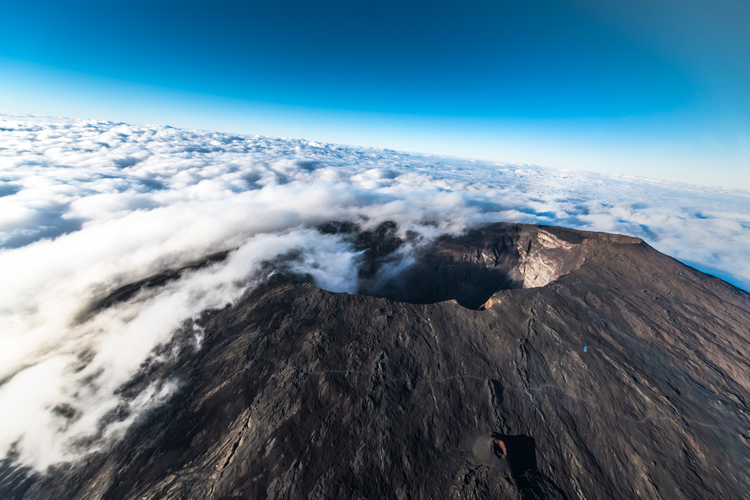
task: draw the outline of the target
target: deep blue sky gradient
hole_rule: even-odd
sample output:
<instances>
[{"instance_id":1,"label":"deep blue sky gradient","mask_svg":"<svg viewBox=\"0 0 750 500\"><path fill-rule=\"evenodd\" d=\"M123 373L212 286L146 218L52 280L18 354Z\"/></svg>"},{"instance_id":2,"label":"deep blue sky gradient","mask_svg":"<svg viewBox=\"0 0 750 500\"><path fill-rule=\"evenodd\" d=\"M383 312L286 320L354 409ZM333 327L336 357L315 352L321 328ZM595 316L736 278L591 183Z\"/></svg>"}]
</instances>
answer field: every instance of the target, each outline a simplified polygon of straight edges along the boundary
<instances>
[{"instance_id":1,"label":"deep blue sky gradient","mask_svg":"<svg viewBox=\"0 0 750 500\"><path fill-rule=\"evenodd\" d=\"M612 3L592 0L486 1L212 1L29 1L5 4L0 23L0 110L147 122L271 135L300 135L312 139L646 175L664 178L750 187L750 3L733 0L710 1L636 0Z\"/></svg>"}]
</instances>

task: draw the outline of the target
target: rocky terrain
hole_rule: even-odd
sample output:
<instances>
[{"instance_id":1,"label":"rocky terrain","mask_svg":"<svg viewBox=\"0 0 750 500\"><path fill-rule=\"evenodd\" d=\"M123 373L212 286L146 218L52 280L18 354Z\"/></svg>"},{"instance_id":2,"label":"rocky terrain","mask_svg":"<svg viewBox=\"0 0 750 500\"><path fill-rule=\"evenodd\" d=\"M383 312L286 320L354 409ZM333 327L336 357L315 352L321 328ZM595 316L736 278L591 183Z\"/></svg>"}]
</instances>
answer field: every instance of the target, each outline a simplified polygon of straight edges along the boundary
<instances>
[{"instance_id":1,"label":"rocky terrain","mask_svg":"<svg viewBox=\"0 0 750 500\"><path fill-rule=\"evenodd\" d=\"M82 462L54 467L46 475L31 473L7 460L0 466L0 497L21 499L72 498L140 499L341 498L676 499L747 498L750 482L750 295L658 252L637 238L548 227L494 224L425 244L397 237L393 224L367 233L350 224L331 223L319 231L344 235L366 258L360 270L361 294L331 294L284 270L284 258L267 266L276 273L233 307L205 312L199 322L206 332L201 350L184 350L174 362L145 364L142 373L121 390L125 394L161 376L180 380L179 393L136 425L113 448L88 455ZM92 305L92 311L129 298L139 286L157 286L179 275L179 269L124 288ZM412 265L401 265L405 247L414 248Z\"/></svg>"}]
</instances>

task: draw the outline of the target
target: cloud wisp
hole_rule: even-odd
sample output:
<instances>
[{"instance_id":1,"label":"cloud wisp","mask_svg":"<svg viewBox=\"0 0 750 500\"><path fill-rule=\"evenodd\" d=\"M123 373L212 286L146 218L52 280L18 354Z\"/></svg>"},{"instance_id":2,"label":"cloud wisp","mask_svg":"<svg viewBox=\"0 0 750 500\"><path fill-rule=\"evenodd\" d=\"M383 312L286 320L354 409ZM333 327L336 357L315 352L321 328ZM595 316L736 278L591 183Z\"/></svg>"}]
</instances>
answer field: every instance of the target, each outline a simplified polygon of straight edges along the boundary
<instances>
[{"instance_id":1,"label":"cloud wisp","mask_svg":"<svg viewBox=\"0 0 750 500\"><path fill-rule=\"evenodd\" d=\"M750 283L750 192L661 182L623 176L549 170L537 167L408 154L385 150L338 146L295 139L276 139L181 130L159 126L136 127L118 123L0 115L0 299L0 407L15 409L0 416L0 452L40 471L57 462L73 460L114 440L148 409L163 402L180 387L177 379L154 380L127 397L120 388L149 363L167 363L184 349L200 349L200 329L192 323L202 311L235 302L258 278L263 263L294 251L293 271L310 276L319 287L338 292L357 291L359 253L341 235L321 233L313 228L330 220L355 222L369 229L394 220L401 235L411 230L428 237L482 223L502 221L548 224L637 235L661 251L748 288ZM135 297L81 320L82 311L119 286L231 249L226 260L192 270L157 290L140 291Z\"/></svg>"}]
</instances>

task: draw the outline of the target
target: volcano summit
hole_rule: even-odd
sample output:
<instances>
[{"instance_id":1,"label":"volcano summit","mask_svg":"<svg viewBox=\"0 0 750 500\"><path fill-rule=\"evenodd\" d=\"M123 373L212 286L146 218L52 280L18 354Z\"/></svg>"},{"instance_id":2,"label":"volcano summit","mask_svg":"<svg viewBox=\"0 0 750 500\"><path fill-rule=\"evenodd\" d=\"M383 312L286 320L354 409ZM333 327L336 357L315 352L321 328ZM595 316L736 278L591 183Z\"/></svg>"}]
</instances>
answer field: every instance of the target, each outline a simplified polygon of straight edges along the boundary
<instances>
[{"instance_id":1,"label":"volcano summit","mask_svg":"<svg viewBox=\"0 0 750 500\"><path fill-rule=\"evenodd\" d=\"M53 466L45 473L31 472L10 458L0 468L0 497L19 499L64 498L150 499L335 498L681 499L746 498L750 481L750 294L661 254L638 238L541 226L493 224L423 243L417 235L398 237L393 223L366 232L349 223L331 223L318 227L320 233L339 235L361 252L358 294L334 293L317 288L291 265L302 256L289 253L263 264L268 278L233 305L205 311L197 322L201 349L187 349L196 332L188 327L156 351L119 393L134 398L157 379L177 381L176 393L129 428L122 438L71 463ZM168 283L208 261L129 284L92 304L89 314ZM62 421L76 421L76 408L57 408ZM111 422L128 418L115 412L107 417Z\"/></svg>"}]
</instances>

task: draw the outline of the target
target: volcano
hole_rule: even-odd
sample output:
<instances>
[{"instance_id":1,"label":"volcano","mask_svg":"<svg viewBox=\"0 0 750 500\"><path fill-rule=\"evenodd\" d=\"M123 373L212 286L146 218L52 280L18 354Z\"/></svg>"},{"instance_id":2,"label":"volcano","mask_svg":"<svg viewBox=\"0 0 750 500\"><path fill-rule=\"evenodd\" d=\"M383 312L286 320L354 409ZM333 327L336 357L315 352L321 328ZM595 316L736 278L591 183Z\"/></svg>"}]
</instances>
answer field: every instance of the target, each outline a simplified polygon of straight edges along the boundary
<instances>
[{"instance_id":1,"label":"volcano","mask_svg":"<svg viewBox=\"0 0 750 500\"><path fill-rule=\"evenodd\" d=\"M492 224L421 243L416 235L398 236L394 223L367 232L348 222L320 226L320 233L339 234L362 252L359 294L333 293L315 287L308 277L291 274L284 265L293 255L266 264L271 276L232 306L205 312L198 321L205 333L200 350L184 351L174 362L148 366L122 390L125 395L160 377L180 380L177 394L131 427L121 440L74 463L56 465L44 473L31 472L7 458L0 468L1 498L204 499L378 498L535 499L671 499L746 498L750 487L750 294L668 257L637 238L543 226ZM141 287L159 287L200 263L125 286L94 304L88 314L130 297Z\"/></svg>"}]
</instances>

